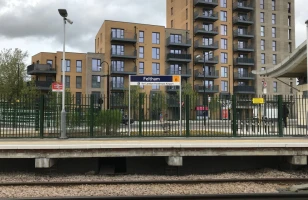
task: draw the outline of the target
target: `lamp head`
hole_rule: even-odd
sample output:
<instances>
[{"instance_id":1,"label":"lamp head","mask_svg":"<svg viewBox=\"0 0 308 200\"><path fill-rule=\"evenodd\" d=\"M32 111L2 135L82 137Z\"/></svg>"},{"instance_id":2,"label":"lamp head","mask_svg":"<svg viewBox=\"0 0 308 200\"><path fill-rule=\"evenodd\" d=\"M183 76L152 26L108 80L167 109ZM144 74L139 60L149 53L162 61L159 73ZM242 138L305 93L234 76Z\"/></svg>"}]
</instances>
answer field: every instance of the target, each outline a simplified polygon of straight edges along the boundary
<instances>
[{"instance_id":1,"label":"lamp head","mask_svg":"<svg viewBox=\"0 0 308 200\"><path fill-rule=\"evenodd\" d=\"M67 9L58 9L59 14L64 18L66 18L68 15L67 11L65 10Z\"/></svg>"}]
</instances>

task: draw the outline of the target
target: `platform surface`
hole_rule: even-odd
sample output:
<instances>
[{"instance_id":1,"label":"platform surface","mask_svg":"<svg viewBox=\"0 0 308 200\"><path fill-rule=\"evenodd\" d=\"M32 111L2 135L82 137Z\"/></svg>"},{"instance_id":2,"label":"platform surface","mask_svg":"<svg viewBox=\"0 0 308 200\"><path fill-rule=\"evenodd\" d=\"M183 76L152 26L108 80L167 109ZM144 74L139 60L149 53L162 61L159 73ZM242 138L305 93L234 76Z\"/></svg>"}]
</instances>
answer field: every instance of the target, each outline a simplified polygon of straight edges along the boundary
<instances>
[{"instance_id":1,"label":"platform surface","mask_svg":"<svg viewBox=\"0 0 308 200\"><path fill-rule=\"evenodd\" d=\"M237 148L235 149L248 148L308 148L308 137L301 138L266 138L268 139L260 138L231 139L225 138L226 139L192 138L187 139L185 138L163 138L155 139L151 138L135 139L130 138L110 139L23 139L10 139L0 140L0 150L18 149L21 150L34 149L32 150L47 149L118 149L132 149L155 148L205 148Z\"/></svg>"}]
</instances>

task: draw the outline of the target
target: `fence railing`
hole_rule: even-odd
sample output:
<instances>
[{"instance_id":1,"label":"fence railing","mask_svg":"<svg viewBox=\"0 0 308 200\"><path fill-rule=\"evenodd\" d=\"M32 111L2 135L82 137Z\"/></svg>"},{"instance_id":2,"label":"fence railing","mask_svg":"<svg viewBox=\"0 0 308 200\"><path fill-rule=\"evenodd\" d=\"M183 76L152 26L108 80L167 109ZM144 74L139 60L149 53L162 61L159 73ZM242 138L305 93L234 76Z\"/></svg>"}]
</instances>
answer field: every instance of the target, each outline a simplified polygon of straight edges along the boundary
<instances>
[{"instance_id":1,"label":"fence railing","mask_svg":"<svg viewBox=\"0 0 308 200\"><path fill-rule=\"evenodd\" d=\"M265 96L263 104L254 104L252 100L253 96L246 98L235 96L222 98L200 94L196 95L183 95L180 103L178 93L169 94L157 93L148 95L135 93L131 95L131 122L128 116L128 95L113 96L110 111L106 107L106 97L94 95L76 96L67 94L65 103L66 117L66 131L69 138L92 138L115 137L264 137L307 136L307 128L308 98L297 96ZM61 113L62 107L61 102L62 98L60 92L58 95L24 96L16 98L0 96L0 138L56 138L60 136ZM131 123L130 132L127 124ZM180 110L183 114L180 120Z\"/></svg>"}]
</instances>

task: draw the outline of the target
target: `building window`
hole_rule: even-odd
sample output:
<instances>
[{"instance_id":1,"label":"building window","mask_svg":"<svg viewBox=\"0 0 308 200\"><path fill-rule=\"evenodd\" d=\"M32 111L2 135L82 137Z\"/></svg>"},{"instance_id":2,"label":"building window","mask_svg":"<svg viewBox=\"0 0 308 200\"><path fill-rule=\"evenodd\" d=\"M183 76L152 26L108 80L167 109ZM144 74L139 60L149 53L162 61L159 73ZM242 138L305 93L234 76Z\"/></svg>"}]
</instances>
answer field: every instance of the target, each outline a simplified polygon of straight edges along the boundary
<instances>
[{"instance_id":1,"label":"building window","mask_svg":"<svg viewBox=\"0 0 308 200\"><path fill-rule=\"evenodd\" d=\"M53 60L47 60L47 62L46 63L51 65L52 68L53 64Z\"/></svg>"},{"instance_id":2,"label":"building window","mask_svg":"<svg viewBox=\"0 0 308 200\"><path fill-rule=\"evenodd\" d=\"M220 6L223 8L227 8L227 0L220 0Z\"/></svg>"},{"instance_id":3,"label":"building window","mask_svg":"<svg viewBox=\"0 0 308 200\"><path fill-rule=\"evenodd\" d=\"M144 62L139 62L139 74L144 74Z\"/></svg>"},{"instance_id":4,"label":"building window","mask_svg":"<svg viewBox=\"0 0 308 200\"><path fill-rule=\"evenodd\" d=\"M289 29L288 32L288 39L291 40L291 29Z\"/></svg>"},{"instance_id":5,"label":"building window","mask_svg":"<svg viewBox=\"0 0 308 200\"><path fill-rule=\"evenodd\" d=\"M276 38L276 28L274 27L272 27L272 37L275 38Z\"/></svg>"},{"instance_id":6,"label":"building window","mask_svg":"<svg viewBox=\"0 0 308 200\"><path fill-rule=\"evenodd\" d=\"M152 34L152 44L160 44L160 33L154 32Z\"/></svg>"},{"instance_id":7,"label":"building window","mask_svg":"<svg viewBox=\"0 0 308 200\"><path fill-rule=\"evenodd\" d=\"M111 29L112 33L112 38L124 38L124 30L122 29Z\"/></svg>"},{"instance_id":8,"label":"building window","mask_svg":"<svg viewBox=\"0 0 308 200\"><path fill-rule=\"evenodd\" d=\"M264 0L260 0L260 9L264 9Z\"/></svg>"},{"instance_id":9,"label":"building window","mask_svg":"<svg viewBox=\"0 0 308 200\"><path fill-rule=\"evenodd\" d=\"M100 66L101 60L99 59L92 59L92 72L97 72L101 71L101 67Z\"/></svg>"},{"instance_id":10,"label":"building window","mask_svg":"<svg viewBox=\"0 0 308 200\"><path fill-rule=\"evenodd\" d=\"M261 12L260 15L260 22L263 23L264 23L264 12Z\"/></svg>"},{"instance_id":11,"label":"building window","mask_svg":"<svg viewBox=\"0 0 308 200\"><path fill-rule=\"evenodd\" d=\"M82 93L80 92L76 92L76 105L81 105L82 101Z\"/></svg>"},{"instance_id":12,"label":"building window","mask_svg":"<svg viewBox=\"0 0 308 200\"><path fill-rule=\"evenodd\" d=\"M69 72L70 72L70 60L66 60L66 70L64 71ZM61 59L61 66L63 63L63 59ZM61 68L63 72L63 65Z\"/></svg>"},{"instance_id":13,"label":"building window","mask_svg":"<svg viewBox=\"0 0 308 200\"><path fill-rule=\"evenodd\" d=\"M276 9L276 5L275 0L272 0L272 11L275 11Z\"/></svg>"},{"instance_id":14,"label":"building window","mask_svg":"<svg viewBox=\"0 0 308 200\"><path fill-rule=\"evenodd\" d=\"M221 25L221 35L227 35L227 25Z\"/></svg>"},{"instance_id":15,"label":"building window","mask_svg":"<svg viewBox=\"0 0 308 200\"><path fill-rule=\"evenodd\" d=\"M221 39L221 49L227 49L227 39Z\"/></svg>"},{"instance_id":16,"label":"building window","mask_svg":"<svg viewBox=\"0 0 308 200\"><path fill-rule=\"evenodd\" d=\"M262 39L261 42L261 50L265 50L265 40Z\"/></svg>"},{"instance_id":17,"label":"building window","mask_svg":"<svg viewBox=\"0 0 308 200\"><path fill-rule=\"evenodd\" d=\"M144 58L144 48L145 47L141 46L139 48L139 58Z\"/></svg>"},{"instance_id":18,"label":"building window","mask_svg":"<svg viewBox=\"0 0 308 200\"><path fill-rule=\"evenodd\" d=\"M173 43L182 43L182 35L178 34L171 34L170 37L170 42Z\"/></svg>"},{"instance_id":19,"label":"building window","mask_svg":"<svg viewBox=\"0 0 308 200\"><path fill-rule=\"evenodd\" d=\"M171 7L171 15L173 15L173 7Z\"/></svg>"},{"instance_id":20,"label":"building window","mask_svg":"<svg viewBox=\"0 0 308 200\"><path fill-rule=\"evenodd\" d=\"M228 91L228 82L226 81L221 81L221 91L226 92Z\"/></svg>"},{"instance_id":21,"label":"building window","mask_svg":"<svg viewBox=\"0 0 308 200\"><path fill-rule=\"evenodd\" d=\"M170 50L170 53L173 54L182 54L182 50Z\"/></svg>"},{"instance_id":22,"label":"building window","mask_svg":"<svg viewBox=\"0 0 308 200\"><path fill-rule=\"evenodd\" d=\"M263 36L264 38L265 34L265 27L263 26L261 26L261 36Z\"/></svg>"},{"instance_id":23,"label":"building window","mask_svg":"<svg viewBox=\"0 0 308 200\"><path fill-rule=\"evenodd\" d=\"M82 88L82 76L76 76L76 88Z\"/></svg>"},{"instance_id":24,"label":"building window","mask_svg":"<svg viewBox=\"0 0 308 200\"><path fill-rule=\"evenodd\" d=\"M160 64L158 63L152 63L152 75L159 75L160 73ZM159 85L152 85L152 89L154 90L158 90L159 89Z\"/></svg>"},{"instance_id":25,"label":"building window","mask_svg":"<svg viewBox=\"0 0 308 200\"><path fill-rule=\"evenodd\" d=\"M152 48L152 59L160 59L160 49L158 48Z\"/></svg>"},{"instance_id":26,"label":"building window","mask_svg":"<svg viewBox=\"0 0 308 200\"><path fill-rule=\"evenodd\" d=\"M276 41L272 41L272 50L275 51L276 51Z\"/></svg>"},{"instance_id":27,"label":"building window","mask_svg":"<svg viewBox=\"0 0 308 200\"><path fill-rule=\"evenodd\" d=\"M291 27L291 16L288 16L288 26Z\"/></svg>"},{"instance_id":28,"label":"building window","mask_svg":"<svg viewBox=\"0 0 308 200\"><path fill-rule=\"evenodd\" d=\"M274 53L272 57L273 59L273 64L276 65L277 63L277 55L275 54Z\"/></svg>"},{"instance_id":29,"label":"building window","mask_svg":"<svg viewBox=\"0 0 308 200\"><path fill-rule=\"evenodd\" d=\"M82 61L81 60L77 60L76 63L76 72L82 72Z\"/></svg>"},{"instance_id":30,"label":"building window","mask_svg":"<svg viewBox=\"0 0 308 200\"><path fill-rule=\"evenodd\" d=\"M209 38L203 37L202 40L202 45L205 46L209 46L213 45L213 38Z\"/></svg>"},{"instance_id":31,"label":"building window","mask_svg":"<svg viewBox=\"0 0 308 200\"><path fill-rule=\"evenodd\" d=\"M99 79L101 79L100 75L92 75L92 88L100 88L100 86L101 84L100 85L101 80Z\"/></svg>"},{"instance_id":32,"label":"building window","mask_svg":"<svg viewBox=\"0 0 308 200\"><path fill-rule=\"evenodd\" d=\"M227 11L220 11L220 17L221 21L227 21Z\"/></svg>"},{"instance_id":33,"label":"building window","mask_svg":"<svg viewBox=\"0 0 308 200\"><path fill-rule=\"evenodd\" d=\"M292 43L290 41L288 44L288 52L291 53L292 53Z\"/></svg>"},{"instance_id":34,"label":"building window","mask_svg":"<svg viewBox=\"0 0 308 200\"><path fill-rule=\"evenodd\" d=\"M112 63L112 72L123 72L124 70L124 61L114 61L114 60L110 63Z\"/></svg>"},{"instance_id":35,"label":"building window","mask_svg":"<svg viewBox=\"0 0 308 200\"><path fill-rule=\"evenodd\" d=\"M124 55L124 45L112 45L112 55Z\"/></svg>"},{"instance_id":36,"label":"building window","mask_svg":"<svg viewBox=\"0 0 308 200\"><path fill-rule=\"evenodd\" d=\"M288 13L291 13L291 4L292 3L288 2Z\"/></svg>"},{"instance_id":37,"label":"building window","mask_svg":"<svg viewBox=\"0 0 308 200\"><path fill-rule=\"evenodd\" d=\"M224 78L228 77L228 68L226 67L221 67L221 77Z\"/></svg>"},{"instance_id":38,"label":"building window","mask_svg":"<svg viewBox=\"0 0 308 200\"><path fill-rule=\"evenodd\" d=\"M228 63L228 54L226 53L221 53L221 63L226 64L224 63Z\"/></svg>"},{"instance_id":39,"label":"building window","mask_svg":"<svg viewBox=\"0 0 308 200\"><path fill-rule=\"evenodd\" d=\"M272 14L272 24L276 24L276 14Z\"/></svg>"},{"instance_id":40,"label":"building window","mask_svg":"<svg viewBox=\"0 0 308 200\"><path fill-rule=\"evenodd\" d=\"M143 43L144 41L144 31L139 31L139 43Z\"/></svg>"},{"instance_id":41,"label":"building window","mask_svg":"<svg viewBox=\"0 0 308 200\"><path fill-rule=\"evenodd\" d=\"M65 88L70 88L70 76L65 76ZM61 74L61 84L63 80L63 77Z\"/></svg>"},{"instance_id":42,"label":"building window","mask_svg":"<svg viewBox=\"0 0 308 200\"><path fill-rule=\"evenodd\" d=\"M278 86L276 81L274 81L273 84L273 92L277 92L278 90Z\"/></svg>"},{"instance_id":43,"label":"building window","mask_svg":"<svg viewBox=\"0 0 308 200\"><path fill-rule=\"evenodd\" d=\"M261 64L265 64L265 54L263 52L261 55Z\"/></svg>"},{"instance_id":44,"label":"building window","mask_svg":"<svg viewBox=\"0 0 308 200\"><path fill-rule=\"evenodd\" d=\"M112 77L112 88L122 88L120 89L124 88L124 77Z\"/></svg>"},{"instance_id":45,"label":"building window","mask_svg":"<svg viewBox=\"0 0 308 200\"><path fill-rule=\"evenodd\" d=\"M186 20L188 20L188 9L186 7Z\"/></svg>"}]
</instances>

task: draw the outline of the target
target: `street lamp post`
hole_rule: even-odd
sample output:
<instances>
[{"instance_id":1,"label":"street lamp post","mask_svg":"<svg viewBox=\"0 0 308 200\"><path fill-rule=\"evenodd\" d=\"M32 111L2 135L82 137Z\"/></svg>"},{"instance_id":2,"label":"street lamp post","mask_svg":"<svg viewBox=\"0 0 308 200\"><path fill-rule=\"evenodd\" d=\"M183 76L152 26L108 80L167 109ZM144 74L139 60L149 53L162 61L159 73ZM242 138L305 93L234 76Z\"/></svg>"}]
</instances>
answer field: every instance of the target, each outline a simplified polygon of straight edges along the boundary
<instances>
[{"instance_id":1,"label":"street lamp post","mask_svg":"<svg viewBox=\"0 0 308 200\"><path fill-rule=\"evenodd\" d=\"M66 128L66 120L65 103L65 72L66 68L65 51L65 28L66 20L69 24L73 24L73 21L72 21L67 18L68 14L66 10L67 9L58 9L59 14L63 17L64 27L64 32L63 47L63 51L62 68L62 82L63 86L62 93L62 103L61 120L61 134L60 139L67 139Z\"/></svg>"},{"instance_id":2,"label":"street lamp post","mask_svg":"<svg viewBox=\"0 0 308 200\"><path fill-rule=\"evenodd\" d=\"M100 68L102 69L102 67L101 67L103 63L106 63L108 67L107 75L103 75L100 77L107 77L107 108L109 111L110 107L110 66L108 62L104 61L103 60L100 64Z\"/></svg>"}]
</instances>

